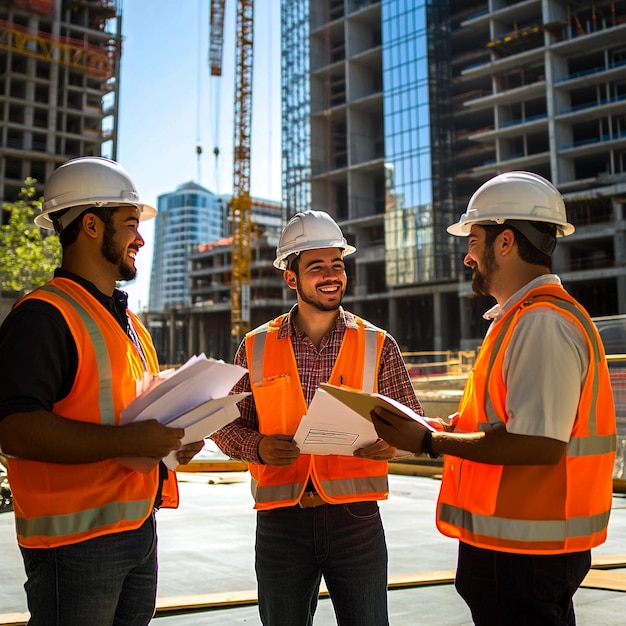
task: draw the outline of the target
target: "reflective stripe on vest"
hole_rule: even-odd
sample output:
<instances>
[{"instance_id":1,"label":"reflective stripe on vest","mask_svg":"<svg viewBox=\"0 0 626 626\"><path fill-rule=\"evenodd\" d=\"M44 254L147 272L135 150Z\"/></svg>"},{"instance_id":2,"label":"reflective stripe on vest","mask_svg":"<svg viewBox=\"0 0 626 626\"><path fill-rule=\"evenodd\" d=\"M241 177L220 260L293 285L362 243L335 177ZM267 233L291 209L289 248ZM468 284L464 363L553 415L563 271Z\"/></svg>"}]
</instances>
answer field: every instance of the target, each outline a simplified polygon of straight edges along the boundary
<instances>
[{"instance_id":1,"label":"reflective stripe on vest","mask_svg":"<svg viewBox=\"0 0 626 626\"><path fill-rule=\"evenodd\" d=\"M488 537L497 537L506 541L529 542L561 542L567 539L584 538L602 531L608 524L610 510L592 516L562 520L515 520L487 515L471 513L461 508L442 503L439 507L439 514L442 518L458 527L466 529L476 535Z\"/></svg>"},{"instance_id":2,"label":"reflective stripe on vest","mask_svg":"<svg viewBox=\"0 0 626 626\"><path fill-rule=\"evenodd\" d=\"M94 519L98 519L99 525L103 526L116 524L121 521L132 521L140 518L145 519L147 511L152 509L153 502L148 500L121 503L115 502L93 509L89 509L71 514L48 516L43 516L29 520L17 517L15 521L18 534L24 538L41 536L52 537L59 537L84 533L90 529Z\"/></svg>"},{"instance_id":3,"label":"reflective stripe on vest","mask_svg":"<svg viewBox=\"0 0 626 626\"><path fill-rule=\"evenodd\" d=\"M52 285L48 284L41 287L41 290L50 292L66 300L77 313L87 330L95 351L97 363L99 386L99 406L102 425L115 425L115 412L113 407L112 390L112 375L106 343L104 338L93 318L77 301L68 294Z\"/></svg>"},{"instance_id":4,"label":"reflective stripe on vest","mask_svg":"<svg viewBox=\"0 0 626 626\"><path fill-rule=\"evenodd\" d=\"M612 419L612 397L604 353L594 324L561 287L543 287L536 289L507 312L484 342L484 354L479 353L475 366L476 377L471 374L460 407L459 429L480 430L487 419L490 402L504 426L506 413L506 390L500 371L514 325L525 308L534 304L560 309L566 318L578 325L587 337L590 358L573 431L564 455L559 464L543 466L503 466L482 464L450 456L446 457L437 514L437 526L445 534L480 547L523 553L546 554L585 550L602 542L605 536L611 505L611 477L616 440L615 423ZM483 387L474 387L478 379Z\"/></svg>"}]
</instances>

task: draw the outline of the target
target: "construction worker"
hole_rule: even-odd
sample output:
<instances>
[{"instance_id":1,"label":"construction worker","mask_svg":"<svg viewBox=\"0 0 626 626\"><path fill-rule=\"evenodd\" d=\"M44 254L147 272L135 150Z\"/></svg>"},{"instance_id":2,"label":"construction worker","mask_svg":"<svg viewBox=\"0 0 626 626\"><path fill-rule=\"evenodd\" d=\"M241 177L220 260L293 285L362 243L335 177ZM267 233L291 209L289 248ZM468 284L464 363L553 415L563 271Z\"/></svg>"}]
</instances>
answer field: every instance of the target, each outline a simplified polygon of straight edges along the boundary
<instances>
[{"instance_id":1,"label":"construction worker","mask_svg":"<svg viewBox=\"0 0 626 626\"><path fill-rule=\"evenodd\" d=\"M574 233L574 226L568 223L563 198L553 185L542 177L528 172L507 172L494 177L475 192L459 222L447 228L452 235L468 237L468 252L463 261L471 269L474 292L493 296L498 303L484 315L491 322L466 385L454 430L429 430L377 407L372 415L378 434L393 445L434 457L445 455L442 483L437 508L437 526L444 535L459 539L456 589L469 606L474 621L478 626L555 625L576 624L572 597L591 567L590 549L605 541L612 499L612 478L616 439L615 414L606 361L601 340L587 312L564 290L558 277L551 272L551 256L558 238Z\"/></svg>"},{"instance_id":2,"label":"construction worker","mask_svg":"<svg viewBox=\"0 0 626 626\"><path fill-rule=\"evenodd\" d=\"M39 227L57 230L63 251L62 265L47 284L24 297L15 306L0 329L0 448L8 458L8 474L13 496L18 543L23 556L27 578L25 585L31 626L144 625L151 621L155 606L157 576L155 510L160 506L177 506L178 492L174 473L160 464L146 474L132 471L114 459L127 456L162 458L179 447L184 431L150 421L118 425L121 410L136 396L142 382L158 372L157 356L150 337L139 319L127 309L127 295L116 288L116 281L135 278L135 256L145 242L138 231L139 221L155 217L156 210L140 201L133 182L118 163L101 157L82 157L64 163L53 172L45 184L42 212L34 220ZM203 442L183 447L178 453L180 462L188 462Z\"/></svg>"},{"instance_id":3,"label":"construction worker","mask_svg":"<svg viewBox=\"0 0 626 626\"><path fill-rule=\"evenodd\" d=\"M355 252L331 217L323 211L308 211L296 214L282 230L273 266L283 271L285 283L296 293L297 302L289 312L250 332L239 347L234 361L250 370L232 392L252 391L252 395L238 404L242 416L212 436L224 454L249 462L257 517L256 546L256 570L261 621L266 625L295 626L312 624L322 575L326 582L339 623L348 626L379 626L388 624L387 597L387 550L377 502L388 497L387 462L397 451L382 440L349 456L301 454L292 438L320 383L326 382L390 396L423 414L396 342L389 334L341 308L347 284L344 257Z\"/></svg>"}]
</instances>

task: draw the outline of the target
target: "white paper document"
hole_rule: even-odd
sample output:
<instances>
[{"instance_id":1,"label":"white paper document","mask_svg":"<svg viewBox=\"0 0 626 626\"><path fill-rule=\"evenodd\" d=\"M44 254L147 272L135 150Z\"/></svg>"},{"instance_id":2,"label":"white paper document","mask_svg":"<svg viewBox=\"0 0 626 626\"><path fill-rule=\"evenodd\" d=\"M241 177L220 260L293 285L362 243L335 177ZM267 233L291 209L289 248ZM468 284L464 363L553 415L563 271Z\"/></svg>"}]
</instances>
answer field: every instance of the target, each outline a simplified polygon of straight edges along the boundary
<instances>
[{"instance_id":1,"label":"white paper document","mask_svg":"<svg viewBox=\"0 0 626 626\"><path fill-rule=\"evenodd\" d=\"M142 383L146 389L121 412L120 424L153 419L168 427L185 428L185 434L181 442L181 446L204 439L238 417L240 412L235 404L250 393L231 395L227 394L248 370L242 367L207 358L203 353L190 359L182 366L175 370L168 370L152 378L148 384ZM137 471L148 472L158 463L159 459L143 457L119 457L118 462ZM177 466L176 453L172 452L165 460L167 466L172 470Z\"/></svg>"},{"instance_id":2,"label":"white paper document","mask_svg":"<svg viewBox=\"0 0 626 626\"><path fill-rule=\"evenodd\" d=\"M168 370L164 376L157 375L148 389L136 398L122 411L120 423L124 424L136 420L155 419L161 423L166 424L188 411L209 400L226 396L230 390L246 372L246 368L212 359L208 359L203 355L191 357L183 366L175 370Z\"/></svg>"},{"instance_id":3,"label":"white paper document","mask_svg":"<svg viewBox=\"0 0 626 626\"><path fill-rule=\"evenodd\" d=\"M245 392L208 401L168 423L168 427L185 428L185 433L181 441L181 447L187 444L202 440L237 418L241 414L235 404L251 393ZM121 464L144 473L148 472L158 463L159 459L143 457L126 457L117 459ZM173 451L162 460L168 468L174 470L178 464L176 456L177 451Z\"/></svg>"},{"instance_id":4,"label":"white paper document","mask_svg":"<svg viewBox=\"0 0 626 626\"><path fill-rule=\"evenodd\" d=\"M410 408L382 394L362 392L322 383L316 392L307 412L303 417L294 436L294 440L302 453L323 455L334 454L352 456L354 451L375 443L379 438L371 420L370 413L376 406L380 406L406 418L414 420L430 430L435 430L425 419ZM397 450L397 457L409 456L414 453L404 450Z\"/></svg>"},{"instance_id":5,"label":"white paper document","mask_svg":"<svg viewBox=\"0 0 626 626\"><path fill-rule=\"evenodd\" d=\"M293 439L302 453L310 454L327 455L331 454L352 456L354 451L372 444L378 440L378 436L372 423L365 420L357 413L346 405L322 389L318 388L311 402L307 413L303 416Z\"/></svg>"}]
</instances>

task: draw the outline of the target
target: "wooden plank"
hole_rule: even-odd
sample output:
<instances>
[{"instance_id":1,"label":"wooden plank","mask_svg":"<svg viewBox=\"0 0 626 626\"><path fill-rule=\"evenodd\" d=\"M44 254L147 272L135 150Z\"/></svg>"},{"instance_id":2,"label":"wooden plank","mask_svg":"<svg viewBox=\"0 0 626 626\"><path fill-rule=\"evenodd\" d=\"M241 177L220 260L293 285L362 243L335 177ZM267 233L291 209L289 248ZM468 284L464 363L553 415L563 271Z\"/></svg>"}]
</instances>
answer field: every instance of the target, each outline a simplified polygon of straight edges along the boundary
<instances>
[{"instance_id":1,"label":"wooden plank","mask_svg":"<svg viewBox=\"0 0 626 626\"><path fill-rule=\"evenodd\" d=\"M256 589L247 590L157 598L155 617L161 617L194 612L236 607L256 605L258 601ZM612 568L626 568L626 555L611 555L607 556L594 556L591 569L583 582L582 587L626 592L626 572L611 572L605 571ZM394 575L390 575L388 587L391 590L450 584L454 582L455 570L436 571ZM29 613L12 613L0 615L0 626L26 626L29 617ZM320 588L320 598L328 597L328 590L322 581Z\"/></svg>"},{"instance_id":2,"label":"wooden plank","mask_svg":"<svg viewBox=\"0 0 626 626\"><path fill-rule=\"evenodd\" d=\"M163 598L157 598L155 617L160 617L168 615L174 615L199 610L209 610L221 608L227 608L254 605L258 603L257 593L256 589L230 592L223 592Z\"/></svg>"},{"instance_id":3,"label":"wooden plank","mask_svg":"<svg viewBox=\"0 0 626 626\"><path fill-rule=\"evenodd\" d=\"M31 615L27 612L25 613L20 613L0 614L0 626L26 626Z\"/></svg>"},{"instance_id":4,"label":"wooden plank","mask_svg":"<svg viewBox=\"0 0 626 626\"><path fill-rule=\"evenodd\" d=\"M254 605L258 603L257 591L255 589L235 592L215 593L173 597L157 599L156 616L174 615L193 611ZM389 589L398 589L454 583L455 570L440 571L397 575L389 576ZM328 591L323 581L321 582L319 598L329 597Z\"/></svg>"},{"instance_id":5,"label":"wooden plank","mask_svg":"<svg viewBox=\"0 0 626 626\"><path fill-rule=\"evenodd\" d=\"M233 460L225 460L223 461L192 461L186 465L178 465L176 468L176 472L227 472L231 471L236 472L243 471L247 471L249 465L245 462Z\"/></svg>"},{"instance_id":6,"label":"wooden plank","mask_svg":"<svg viewBox=\"0 0 626 626\"><path fill-rule=\"evenodd\" d=\"M620 554L618 555L598 555L592 556L592 569L615 569L626 568L626 554Z\"/></svg>"},{"instance_id":7,"label":"wooden plank","mask_svg":"<svg viewBox=\"0 0 626 626\"><path fill-rule=\"evenodd\" d=\"M626 592L626 572L609 572L605 570L590 570L590 571L585 578L581 586L587 588L599 589L623 592Z\"/></svg>"},{"instance_id":8,"label":"wooden plank","mask_svg":"<svg viewBox=\"0 0 626 626\"><path fill-rule=\"evenodd\" d=\"M417 573L402 575L389 575L388 589L397 589L445 584L450 584L454 583L455 577L455 570L440 571Z\"/></svg>"}]
</instances>

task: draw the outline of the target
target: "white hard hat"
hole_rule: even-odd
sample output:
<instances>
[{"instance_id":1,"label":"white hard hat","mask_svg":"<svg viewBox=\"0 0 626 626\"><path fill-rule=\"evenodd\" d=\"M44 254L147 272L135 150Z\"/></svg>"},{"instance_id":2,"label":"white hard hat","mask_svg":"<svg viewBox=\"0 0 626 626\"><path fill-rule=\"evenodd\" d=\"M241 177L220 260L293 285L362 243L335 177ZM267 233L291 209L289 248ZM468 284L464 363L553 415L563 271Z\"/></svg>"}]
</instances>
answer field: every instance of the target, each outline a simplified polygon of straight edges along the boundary
<instances>
[{"instance_id":1,"label":"white hard hat","mask_svg":"<svg viewBox=\"0 0 626 626\"><path fill-rule=\"evenodd\" d=\"M59 166L48 178L44 187L44 199L41 212L35 219L36 225L43 228L60 231L66 227L88 207L115 207L125 205L135 206L139 211L139 220L143 221L155 217L157 213L156 208L140 202L136 188L126 171L116 162L107 158L90 156L73 159ZM62 212L60 216L50 216L58 212Z\"/></svg>"},{"instance_id":2,"label":"white hard hat","mask_svg":"<svg viewBox=\"0 0 626 626\"><path fill-rule=\"evenodd\" d=\"M492 223L501 224L509 220L546 222L556 224L557 237L571 235L576 228L568 222L563 198L557 189L546 179L535 173L523 171L512 171L497 175L482 185L470 198L466 211L458 222L448 227L446 232L458 236L468 236L473 224L487 224Z\"/></svg>"},{"instance_id":3,"label":"white hard hat","mask_svg":"<svg viewBox=\"0 0 626 626\"><path fill-rule=\"evenodd\" d=\"M355 252L356 248L348 244L340 228L328 213L322 211L310 210L301 213L297 213L288 221L281 234L276 252L276 258L272 264L279 269L287 269L289 256L308 250L327 248L340 248L342 252L342 258Z\"/></svg>"}]
</instances>

